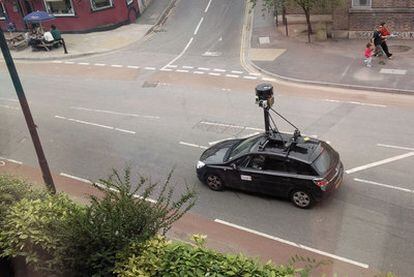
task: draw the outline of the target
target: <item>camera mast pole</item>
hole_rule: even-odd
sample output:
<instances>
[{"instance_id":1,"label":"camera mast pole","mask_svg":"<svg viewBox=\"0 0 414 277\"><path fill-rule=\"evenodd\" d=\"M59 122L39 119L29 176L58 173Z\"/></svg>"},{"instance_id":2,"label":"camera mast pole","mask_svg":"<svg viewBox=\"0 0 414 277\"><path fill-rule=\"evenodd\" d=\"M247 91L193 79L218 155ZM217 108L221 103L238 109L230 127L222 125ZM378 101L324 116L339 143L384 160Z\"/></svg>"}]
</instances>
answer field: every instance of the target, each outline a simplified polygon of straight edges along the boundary
<instances>
[{"instance_id":1,"label":"camera mast pole","mask_svg":"<svg viewBox=\"0 0 414 277\"><path fill-rule=\"evenodd\" d=\"M269 111L271 108L274 102L273 91L273 86L270 84L262 83L264 84L259 84L256 88L256 104L263 108L264 114L265 131L268 136L272 135L271 134L270 121L270 116Z\"/></svg>"}]
</instances>

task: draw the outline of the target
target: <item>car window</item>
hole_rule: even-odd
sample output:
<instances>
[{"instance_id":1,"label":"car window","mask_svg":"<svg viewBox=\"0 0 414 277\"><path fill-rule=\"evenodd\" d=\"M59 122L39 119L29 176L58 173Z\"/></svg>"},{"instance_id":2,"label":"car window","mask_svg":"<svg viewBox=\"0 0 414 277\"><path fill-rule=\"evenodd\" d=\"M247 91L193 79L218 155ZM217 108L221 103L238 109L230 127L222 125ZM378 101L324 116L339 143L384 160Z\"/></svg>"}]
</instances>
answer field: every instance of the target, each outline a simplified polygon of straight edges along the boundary
<instances>
[{"instance_id":1,"label":"car window","mask_svg":"<svg viewBox=\"0 0 414 277\"><path fill-rule=\"evenodd\" d=\"M319 156L313 163L314 166L320 175L323 175L329 170L331 162L331 157L328 152L324 150Z\"/></svg>"},{"instance_id":2,"label":"car window","mask_svg":"<svg viewBox=\"0 0 414 277\"><path fill-rule=\"evenodd\" d=\"M268 155L267 157L266 155L264 170L280 171L285 172L287 171L285 161L282 157L275 156L272 156Z\"/></svg>"},{"instance_id":3,"label":"car window","mask_svg":"<svg viewBox=\"0 0 414 277\"><path fill-rule=\"evenodd\" d=\"M290 160L287 164L287 171L291 173L302 175L315 175L315 173L311 166L305 163L298 161L294 161Z\"/></svg>"},{"instance_id":4,"label":"car window","mask_svg":"<svg viewBox=\"0 0 414 277\"><path fill-rule=\"evenodd\" d=\"M240 142L232 151L229 156L228 160L230 160L238 156L245 154L247 154L251 148L257 141L260 137L256 136L254 136L246 139Z\"/></svg>"},{"instance_id":5,"label":"car window","mask_svg":"<svg viewBox=\"0 0 414 277\"><path fill-rule=\"evenodd\" d=\"M265 156L263 155L251 155L251 156L248 163L246 167L249 168L260 170L264 169L265 160Z\"/></svg>"}]
</instances>

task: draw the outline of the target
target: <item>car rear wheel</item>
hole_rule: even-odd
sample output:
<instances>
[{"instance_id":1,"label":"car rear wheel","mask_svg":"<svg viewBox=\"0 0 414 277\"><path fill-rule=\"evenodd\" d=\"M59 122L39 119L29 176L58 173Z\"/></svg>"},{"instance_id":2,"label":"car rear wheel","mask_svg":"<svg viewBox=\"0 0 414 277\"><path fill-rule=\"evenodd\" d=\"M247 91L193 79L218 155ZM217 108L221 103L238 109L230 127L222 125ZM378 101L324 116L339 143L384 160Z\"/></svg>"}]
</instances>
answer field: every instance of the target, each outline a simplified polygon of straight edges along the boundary
<instances>
[{"instance_id":1,"label":"car rear wheel","mask_svg":"<svg viewBox=\"0 0 414 277\"><path fill-rule=\"evenodd\" d=\"M312 195L306 191L302 190L296 190L292 192L291 196L291 200L294 205L300 208L305 209L309 208L313 205L314 201Z\"/></svg>"},{"instance_id":2,"label":"car rear wheel","mask_svg":"<svg viewBox=\"0 0 414 277\"><path fill-rule=\"evenodd\" d=\"M218 175L214 174L208 174L206 178L206 183L210 189L217 191L223 190L224 188L224 183L220 177Z\"/></svg>"}]
</instances>

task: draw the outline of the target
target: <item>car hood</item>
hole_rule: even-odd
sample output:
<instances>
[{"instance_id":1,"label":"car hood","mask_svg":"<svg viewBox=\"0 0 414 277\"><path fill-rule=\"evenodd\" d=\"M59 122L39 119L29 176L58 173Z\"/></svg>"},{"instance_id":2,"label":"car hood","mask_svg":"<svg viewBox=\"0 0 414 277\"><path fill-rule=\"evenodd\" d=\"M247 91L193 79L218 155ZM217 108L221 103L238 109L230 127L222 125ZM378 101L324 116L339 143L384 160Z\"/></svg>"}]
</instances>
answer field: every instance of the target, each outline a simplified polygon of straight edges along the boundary
<instances>
[{"instance_id":1,"label":"car hood","mask_svg":"<svg viewBox=\"0 0 414 277\"><path fill-rule=\"evenodd\" d=\"M238 143L240 142L240 139L237 139L233 140L229 140L221 142L216 144L204 151L200 158L201 161L205 163L211 164L212 163L219 163L223 162L226 155L229 150L230 149Z\"/></svg>"}]
</instances>

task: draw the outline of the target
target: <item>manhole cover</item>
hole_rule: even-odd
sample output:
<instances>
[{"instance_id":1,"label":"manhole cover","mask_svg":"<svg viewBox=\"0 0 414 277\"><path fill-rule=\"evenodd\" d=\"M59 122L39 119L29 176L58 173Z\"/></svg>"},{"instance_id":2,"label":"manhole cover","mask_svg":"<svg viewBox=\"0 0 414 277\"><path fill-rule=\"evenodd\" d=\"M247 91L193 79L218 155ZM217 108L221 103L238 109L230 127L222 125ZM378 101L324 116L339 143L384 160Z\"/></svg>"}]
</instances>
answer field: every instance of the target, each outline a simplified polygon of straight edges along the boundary
<instances>
[{"instance_id":1,"label":"manhole cover","mask_svg":"<svg viewBox=\"0 0 414 277\"><path fill-rule=\"evenodd\" d=\"M390 45L389 48L390 48L392 52L399 53L406 52L412 49L411 47L404 45Z\"/></svg>"},{"instance_id":2,"label":"manhole cover","mask_svg":"<svg viewBox=\"0 0 414 277\"><path fill-rule=\"evenodd\" d=\"M157 87L159 83L158 81L154 82L151 82L145 81L142 86L144 88L152 88Z\"/></svg>"}]
</instances>

